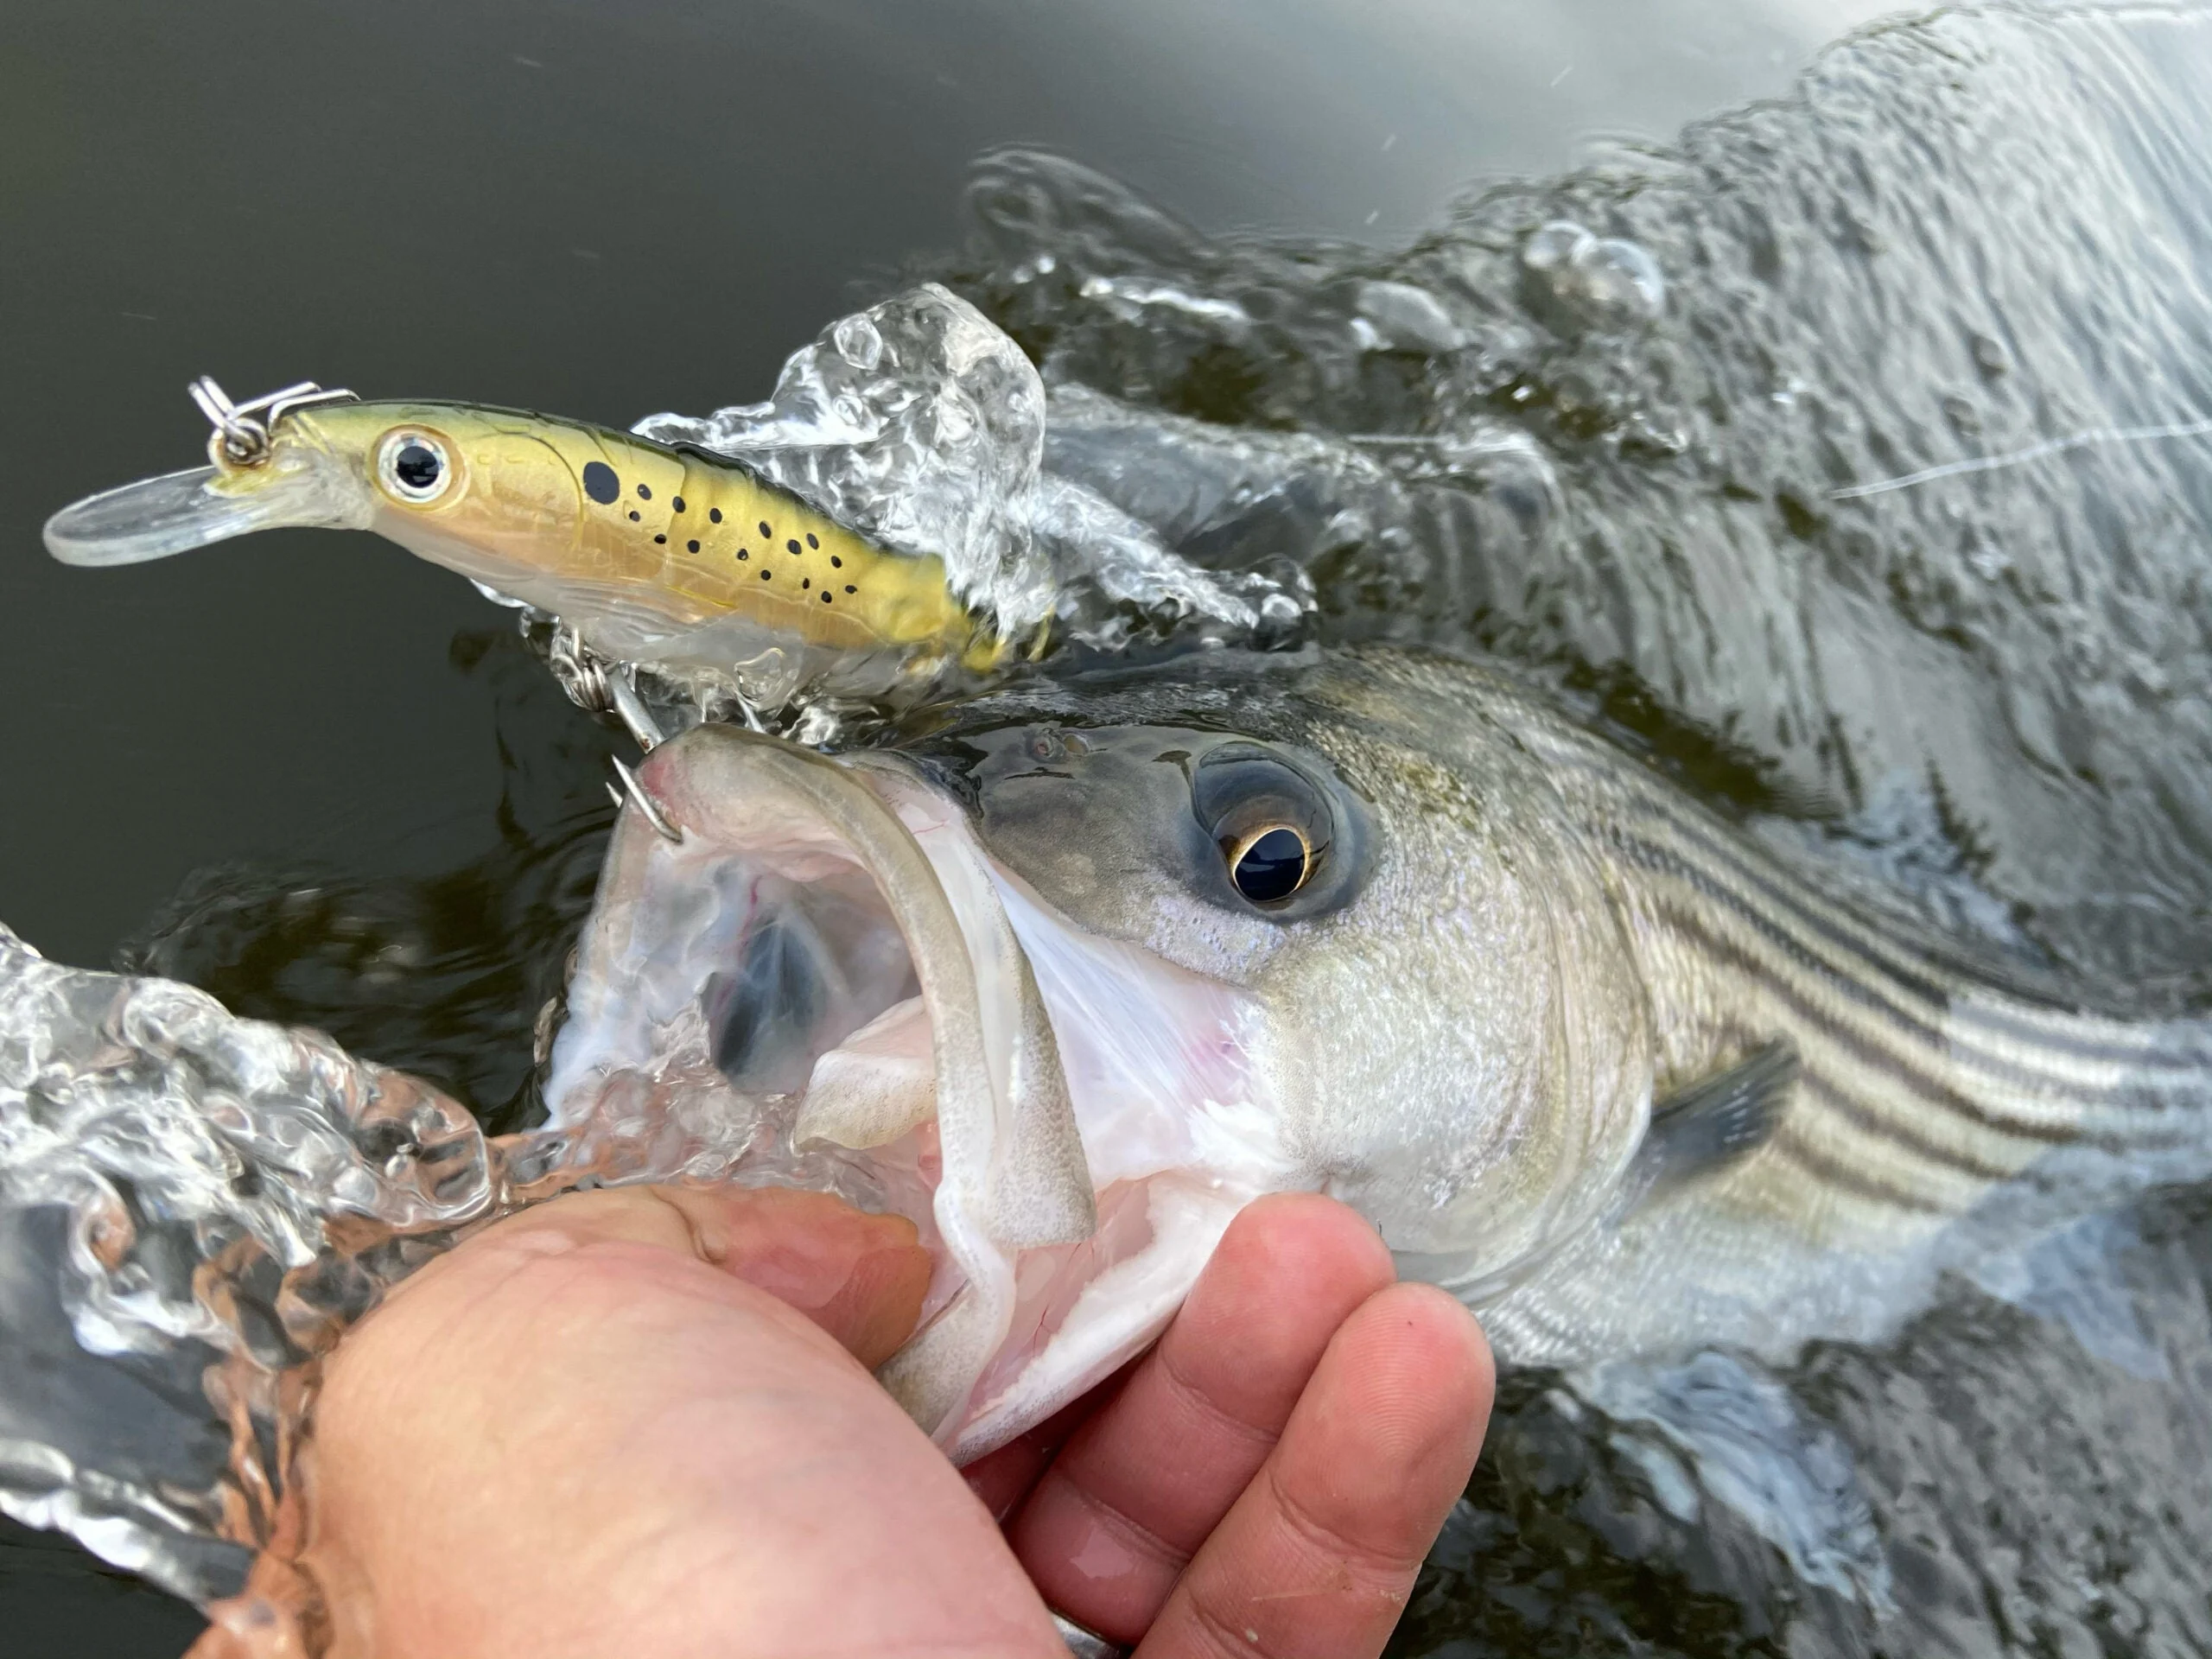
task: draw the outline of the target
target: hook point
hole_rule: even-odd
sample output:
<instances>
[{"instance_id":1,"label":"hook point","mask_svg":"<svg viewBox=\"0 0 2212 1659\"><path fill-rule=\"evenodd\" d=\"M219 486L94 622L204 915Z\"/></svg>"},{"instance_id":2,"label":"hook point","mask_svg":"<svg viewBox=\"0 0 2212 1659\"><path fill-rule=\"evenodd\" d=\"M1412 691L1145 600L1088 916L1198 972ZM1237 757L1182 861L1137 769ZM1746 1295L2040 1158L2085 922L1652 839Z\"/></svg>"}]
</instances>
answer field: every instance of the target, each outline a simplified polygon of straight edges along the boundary
<instances>
[{"instance_id":1,"label":"hook point","mask_svg":"<svg viewBox=\"0 0 2212 1659\"><path fill-rule=\"evenodd\" d=\"M669 818L661 805L651 797L633 771L619 759L613 759L612 764L622 787L622 793L617 796L618 807L622 804L624 797L639 808L652 828L664 838L674 843L682 844L684 832ZM610 794L617 793L610 785Z\"/></svg>"}]
</instances>

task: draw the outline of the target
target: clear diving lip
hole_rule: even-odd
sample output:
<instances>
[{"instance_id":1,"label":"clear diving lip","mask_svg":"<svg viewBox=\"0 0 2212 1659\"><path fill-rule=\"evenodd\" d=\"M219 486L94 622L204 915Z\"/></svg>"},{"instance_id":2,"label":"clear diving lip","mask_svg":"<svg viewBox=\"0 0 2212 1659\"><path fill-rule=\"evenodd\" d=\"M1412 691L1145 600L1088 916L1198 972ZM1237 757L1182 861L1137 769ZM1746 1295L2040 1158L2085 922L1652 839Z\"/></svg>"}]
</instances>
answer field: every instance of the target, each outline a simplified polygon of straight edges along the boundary
<instances>
[{"instance_id":1,"label":"clear diving lip","mask_svg":"<svg viewBox=\"0 0 2212 1659\"><path fill-rule=\"evenodd\" d=\"M261 530L287 527L369 528L373 511L364 489L328 468L296 456L273 461L261 470L229 480L209 466L134 482L84 499L54 514L44 525L44 542L54 558L80 568L122 566L160 559Z\"/></svg>"}]
</instances>

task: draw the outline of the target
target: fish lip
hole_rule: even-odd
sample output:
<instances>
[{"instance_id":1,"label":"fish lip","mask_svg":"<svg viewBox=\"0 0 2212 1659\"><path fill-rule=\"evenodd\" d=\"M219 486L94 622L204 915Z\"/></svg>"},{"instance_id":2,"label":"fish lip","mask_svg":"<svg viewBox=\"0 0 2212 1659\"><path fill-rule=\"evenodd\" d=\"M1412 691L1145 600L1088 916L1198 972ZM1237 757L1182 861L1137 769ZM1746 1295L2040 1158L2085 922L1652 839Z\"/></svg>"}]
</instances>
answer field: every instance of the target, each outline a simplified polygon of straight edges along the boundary
<instances>
[{"instance_id":1,"label":"fish lip","mask_svg":"<svg viewBox=\"0 0 2212 1659\"><path fill-rule=\"evenodd\" d=\"M1002 1345L970 1394L964 1419L944 1441L955 1462L967 1463L994 1450L1106 1380L1163 1331L1236 1213L1263 1192L1321 1185L1283 1142L1278 1080L1290 1056L1274 1052L1274 1024L1256 995L1172 963L1143 946L1091 932L1054 906L987 846L975 804L942 784L925 764L895 751L853 755L849 761L897 810L957 896L957 871L989 884L979 899L1012 935L1037 1004L1048 1021L1097 1217L1081 1240L1019 1251L1016 1339Z\"/></svg>"},{"instance_id":2,"label":"fish lip","mask_svg":"<svg viewBox=\"0 0 2212 1659\"><path fill-rule=\"evenodd\" d=\"M709 727L655 750L639 780L682 842L671 842L633 804L618 823L545 1092L555 1129L589 1137L603 1100L620 1103L620 1071L652 1047L650 1034L617 1055L604 1039L613 1005L656 995L641 977L622 983L624 962L650 963L653 909L687 882L697 893L716 860L754 857L766 818L804 840L791 814L802 796L841 818L855 842L812 853L863 868L899 925L929 1008L938 1091L936 1123L946 1173L915 1218L965 1284L957 1299L942 1303L880 1376L958 1462L992 1450L1110 1374L1162 1329L1235 1211L1261 1192L1296 1184L1278 1149L1246 1157L1248 1141L1268 1140L1267 1124L1214 1125L1211 1146L1166 1140L1131 1159L1124 1130L1135 1114L1153 1141L1164 1091L1202 1118L1213 1094L1238 1099L1248 1058L1220 1033L1258 1016L1251 999L1084 931L1051 909L983 848L968 808L903 757L877 753L832 759L728 728ZM1002 1135L974 1156L976 1124L1009 1122L1007 1033L1019 1029L1025 1007L1044 1019L1052 1087L1062 1092L1079 1193L1046 1231L1009 1240L991 1182L1019 1160ZM1219 1039L1186 1076L1119 1067L1111 1028L1087 1014L1105 1006L1158 1023L1153 1050L1188 1056ZM1055 1109L1051 1090L1025 1096L1020 1125L1031 1128ZM1103 1141L1096 1160L1077 1115L1087 1106ZM1103 1188L1111 1216L1102 1231L1095 1205ZM776 1179L792 1172L770 1167L736 1178Z\"/></svg>"}]
</instances>

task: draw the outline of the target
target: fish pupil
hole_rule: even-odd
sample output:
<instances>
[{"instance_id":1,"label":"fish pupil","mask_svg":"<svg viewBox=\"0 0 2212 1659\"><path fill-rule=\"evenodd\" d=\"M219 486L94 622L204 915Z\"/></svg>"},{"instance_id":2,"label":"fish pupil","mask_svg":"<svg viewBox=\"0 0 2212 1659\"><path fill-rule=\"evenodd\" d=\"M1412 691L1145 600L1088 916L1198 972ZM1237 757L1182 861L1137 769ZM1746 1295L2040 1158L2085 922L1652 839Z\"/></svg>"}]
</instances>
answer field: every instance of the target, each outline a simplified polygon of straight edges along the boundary
<instances>
[{"instance_id":1,"label":"fish pupil","mask_svg":"<svg viewBox=\"0 0 2212 1659\"><path fill-rule=\"evenodd\" d=\"M392 462L393 474L403 486L412 491L422 492L430 490L437 482L442 472L442 459L432 449L420 442L410 442L401 448Z\"/></svg>"},{"instance_id":2,"label":"fish pupil","mask_svg":"<svg viewBox=\"0 0 2212 1659\"><path fill-rule=\"evenodd\" d=\"M1309 860L1306 844L1294 830L1278 825L1253 840L1237 856L1230 876L1239 893L1249 901L1263 904L1281 900L1294 893L1306 880Z\"/></svg>"}]
</instances>

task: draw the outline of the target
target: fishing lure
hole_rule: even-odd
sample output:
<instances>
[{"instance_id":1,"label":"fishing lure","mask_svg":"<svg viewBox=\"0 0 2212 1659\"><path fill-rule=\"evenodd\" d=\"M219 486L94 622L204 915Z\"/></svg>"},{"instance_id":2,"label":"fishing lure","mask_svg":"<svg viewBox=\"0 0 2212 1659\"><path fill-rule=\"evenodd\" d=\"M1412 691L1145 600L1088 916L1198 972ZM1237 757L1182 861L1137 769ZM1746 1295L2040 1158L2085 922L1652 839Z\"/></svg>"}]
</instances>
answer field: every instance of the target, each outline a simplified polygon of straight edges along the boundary
<instances>
[{"instance_id":1,"label":"fishing lure","mask_svg":"<svg viewBox=\"0 0 2212 1659\"><path fill-rule=\"evenodd\" d=\"M368 401L307 382L238 404L205 377L189 389L213 426L207 467L132 483L81 500L52 517L43 532L50 553L73 566L112 566L154 560L265 528L314 526L370 530L488 588L560 617L596 652L619 661L739 676L766 664L791 683L797 662L893 661L898 677L922 676L949 664L985 670L1006 657L1009 643L952 592L942 559L889 550L840 525L728 459L578 422L464 404Z\"/></svg>"}]
</instances>

